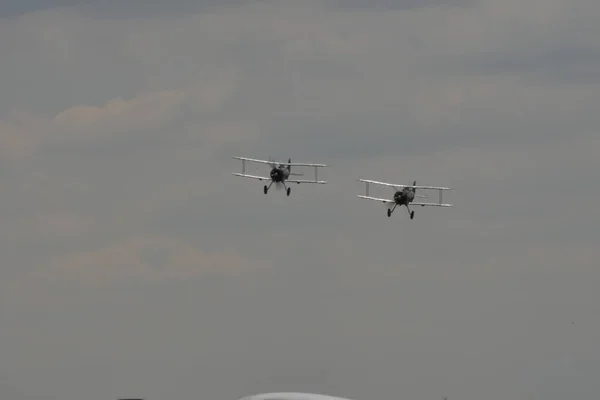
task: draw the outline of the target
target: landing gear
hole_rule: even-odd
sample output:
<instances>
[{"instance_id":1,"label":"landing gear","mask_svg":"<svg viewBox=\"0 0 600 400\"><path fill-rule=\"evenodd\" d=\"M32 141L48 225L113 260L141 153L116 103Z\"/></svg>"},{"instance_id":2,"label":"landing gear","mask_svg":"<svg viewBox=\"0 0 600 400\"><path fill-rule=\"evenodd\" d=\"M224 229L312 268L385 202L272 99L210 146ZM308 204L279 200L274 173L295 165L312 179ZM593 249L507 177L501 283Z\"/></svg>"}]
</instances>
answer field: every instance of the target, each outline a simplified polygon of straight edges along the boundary
<instances>
[{"instance_id":1,"label":"landing gear","mask_svg":"<svg viewBox=\"0 0 600 400\"><path fill-rule=\"evenodd\" d=\"M271 186L273 185L274 181L272 181L268 186L266 185L264 186L263 191L265 195L267 194ZM287 197L288 195L289 197L291 190L291 188L287 187L284 182L281 182L286 190ZM278 182L277 184L279 184Z\"/></svg>"},{"instance_id":2,"label":"landing gear","mask_svg":"<svg viewBox=\"0 0 600 400\"><path fill-rule=\"evenodd\" d=\"M271 183L267 186L266 184L264 187L264 194L266 195L268 192L270 188L273 183L273 181L271 181Z\"/></svg>"},{"instance_id":3,"label":"landing gear","mask_svg":"<svg viewBox=\"0 0 600 400\"><path fill-rule=\"evenodd\" d=\"M283 186L286 191L286 195L289 196L291 191L291 188L287 187L287 186L283 180L282 182L281 182Z\"/></svg>"},{"instance_id":4,"label":"landing gear","mask_svg":"<svg viewBox=\"0 0 600 400\"><path fill-rule=\"evenodd\" d=\"M411 211L408 206L407 204L406 206L407 210L410 216L411 221L413 218L414 220L414 211Z\"/></svg>"},{"instance_id":5,"label":"landing gear","mask_svg":"<svg viewBox=\"0 0 600 400\"><path fill-rule=\"evenodd\" d=\"M395 209L397 205L398 204L394 204L393 208L389 209L389 207L387 211L387 216L390 217L391 217L391 215Z\"/></svg>"},{"instance_id":6,"label":"landing gear","mask_svg":"<svg viewBox=\"0 0 600 400\"><path fill-rule=\"evenodd\" d=\"M398 203L397 203L390 209L389 207L387 211L387 216L390 217L395 209L398 205ZM411 220L415 218L414 217L415 212L410 210L408 206L408 205L405 204L407 211L409 214Z\"/></svg>"}]
</instances>

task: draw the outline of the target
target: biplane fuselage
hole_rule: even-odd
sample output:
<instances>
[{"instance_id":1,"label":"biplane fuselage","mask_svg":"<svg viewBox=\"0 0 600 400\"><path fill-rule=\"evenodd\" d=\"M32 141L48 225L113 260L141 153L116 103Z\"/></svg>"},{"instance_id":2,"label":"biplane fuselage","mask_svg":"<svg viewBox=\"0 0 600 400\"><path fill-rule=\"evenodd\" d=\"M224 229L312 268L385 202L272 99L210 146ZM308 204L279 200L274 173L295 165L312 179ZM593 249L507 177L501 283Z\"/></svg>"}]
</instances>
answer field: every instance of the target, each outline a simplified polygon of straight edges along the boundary
<instances>
[{"instance_id":1,"label":"biplane fuselage","mask_svg":"<svg viewBox=\"0 0 600 400\"><path fill-rule=\"evenodd\" d=\"M290 158L287 163L272 161L274 160L263 160L240 157L232 157L242 161L242 169L241 173L232 173L234 175L246 178L256 179L262 181L270 181L270 185L265 185L263 189L265 195L267 194L272 184L276 184L276 187L282 186L285 189L288 196L290 195L291 188L286 186L286 182L299 184L304 183L321 184L325 184L328 182L318 179L318 168L326 167L327 165L322 164L302 163L292 163ZM246 162L251 162L269 165L271 169L268 177L265 176L246 174ZM314 168L314 180L302 179L290 179L291 176L303 176L303 173L291 173L292 166L297 167L310 167Z\"/></svg>"},{"instance_id":2,"label":"biplane fuselage","mask_svg":"<svg viewBox=\"0 0 600 400\"><path fill-rule=\"evenodd\" d=\"M442 202L442 192L451 189L446 187L424 186L416 186L416 181L413 182L413 185L400 185L378 181L363 179L358 179L358 181L365 183L365 195L357 195L359 198L381 202L388 207L387 216L390 217L397 206L405 206L412 220L414 217L414 211L411 211L409 205L427 207L451 207L453 204L447 204ZM369 185L372 184L396 188L392 199L374 197L369 195ZM437 190L439 193L439 200L437 203L427 202L414 202L415 198L426 198L429 196L416 194L417 189L420 190Z\"/></svg>"}]
</instances>

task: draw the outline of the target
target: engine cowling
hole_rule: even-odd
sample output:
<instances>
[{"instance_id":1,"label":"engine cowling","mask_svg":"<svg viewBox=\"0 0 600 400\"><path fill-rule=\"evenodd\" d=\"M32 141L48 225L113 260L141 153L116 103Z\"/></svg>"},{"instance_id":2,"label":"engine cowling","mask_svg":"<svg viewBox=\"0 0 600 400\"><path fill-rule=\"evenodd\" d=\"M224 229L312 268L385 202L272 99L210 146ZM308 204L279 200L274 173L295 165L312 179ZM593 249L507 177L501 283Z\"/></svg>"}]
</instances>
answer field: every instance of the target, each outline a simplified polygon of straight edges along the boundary
<instances>
[{"instance_id":1,"label":"engine cowling","mask_svg":"<svg viewBox=\"0 0 600 400\"><path fill-rule=\"evenodd\" d=\"M273 168L270 173L270 176L273 181L277 182L281 182L283 177L283 173L280 169L276 168Z\"/></svg>"},{"instance_id":2,"label":"engine cowling","mask_svg":"<svg viewBox=\"0 0 600 400\"><path fill-rule=\"evenodd\" d=\"M394 194L394 201L398 204L402 203L404 200L405 196L403 192L399 191Z\"/></svg>"}]
</instances>

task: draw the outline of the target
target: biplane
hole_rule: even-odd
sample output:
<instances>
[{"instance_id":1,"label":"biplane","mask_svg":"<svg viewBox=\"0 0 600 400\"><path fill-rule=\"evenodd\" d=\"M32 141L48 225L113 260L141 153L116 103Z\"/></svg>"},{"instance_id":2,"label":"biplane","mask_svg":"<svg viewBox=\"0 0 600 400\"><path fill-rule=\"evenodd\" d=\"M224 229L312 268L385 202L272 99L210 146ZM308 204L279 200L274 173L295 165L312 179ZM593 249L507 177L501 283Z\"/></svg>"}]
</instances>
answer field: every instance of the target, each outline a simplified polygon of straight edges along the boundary
<instances>
[{"instance_id":1,"label":"biplane","mask_svg":"<svg viewBox=\"0 0 600 400\"><path fill-rule=\"evenodd\" d=\"M262 181L270 181L269 185L265 185L263 190L266 195L273 184L278 188L282 187L286 189L287 196L289 196L291 191L291 187L287 187L286 183L302 183L325 184L328 182L326 181L318 180L318 168L327 167L325 164L301 163L291 163L291 159L286 163L270 160L263 160L240 157L233 157L234 159L241 160L242 164L242 168L241 173L233 173L233 175L247 178L256 179ZM246 174L246 162L251 162L270 165L271 169L269 177ZM314 168L314 180L302 179L290 179L290 177L297 176L301 176L305 175L291 172L292 167L310 167Z\"/></svg>"},{"instance_id":2,"label":"biplane","mask_svg":"<svg viewBox=\"0 0 600 400\"><path fill-rule=\"evenodd\" d=\"M365 195L356 195L360 198L377 201L384 203L387 207L387 214L389 218L397 206L405 206L412 220L414 217L414 210L411 211L409 205L426 207L424 206L437 207L451 207L454 205L443 203L442 192L453 189L445 187L423 186L416 186L416 181L414 181L412 186L394 184L364 179L359 179L357 180L366 184L366 190ZM369 184L374 184L384 186L393 187L395 191L392 199L377 198L369 195ZM416 190L437 190L439 193L439 200L437 203L419 202L414 202L414 198L427 198L427 195L417 195Z\"/></svg>"}]
</instances>

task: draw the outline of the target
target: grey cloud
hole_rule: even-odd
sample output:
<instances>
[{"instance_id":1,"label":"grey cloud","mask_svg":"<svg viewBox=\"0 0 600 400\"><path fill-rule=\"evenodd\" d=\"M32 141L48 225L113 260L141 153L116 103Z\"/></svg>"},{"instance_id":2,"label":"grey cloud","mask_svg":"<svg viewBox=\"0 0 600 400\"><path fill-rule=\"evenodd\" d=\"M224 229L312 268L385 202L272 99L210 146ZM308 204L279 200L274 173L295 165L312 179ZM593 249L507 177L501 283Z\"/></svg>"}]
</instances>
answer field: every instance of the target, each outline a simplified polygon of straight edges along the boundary
<instances>
[{"instance_id":1,"label":"grey cloud","mask_svg":"<svg viewBox=\"0 0 600 400\"><path fill-rule=\"evenodd\" d=\"M438 6L471 6L475 4L475 0L396 0L376 0L372 1L364 0L331 0L331 3L338 7L357 10L383 10L406 9L411 9Z\"/></svg>"},{"instance_id":2,"label":"grey cloud","mask_svg":"<svg viewBox=\"0 0 600 400\"><path fill-rule=\"evenodd\" d=\"M26 388L15 387L10 379L4 377L0 377L0 389L2 392L3 396L10 396L11 399L18 400L56 400L56 398L51 396L47 394L31 393Z\"/></svg>"},{"instance_id":3,"label":"grey cloud","mask_svg":"<svg viewBox=\"0 0 600 400\"><path fill-rule=\"evenodd\" d=\"M439 73L454 73L464 75L492 75L525 76L529 79L556 83L595 84L600 83L600 49L596 46L564 45L555 45L547 49L537 49L533 48L518 52L484 52L458 57L452 57L438 63L433 69Z\"/></svg>"},{"instance_id":4,"label":"grey cloud","mask_svg":"<svg viewBox=\"0 0 600 400\"><path fill-rule=\"evenodd\" d=\"M276 390L307 390L361 399L408 398L495 399L542 397L546 400L581 399L595 390L598 353L597 283L598 189L596 184L598 145L597 86L535 80L521 71L515 78L421 68L432 60L449 61L453 54L485 54L491 43L511 53L512 14L503 20L505 1L498 1L500 17L482 22L477 11L460 8L447 15L443 8L416 13L338 9L318 12L303 3L204 15L140 22L98 18L84 19L65 10L2 24L0 81L10 89L0 92L0 151L11 176L2 175L0 258L2 376L11 377L11 386L64 399L148 398L233 400L252 393ZM234 154L329 163L327 186L293 186L290 198L279 192L262 195L261 183L234 177ZM410 181L455 187L447 199L457 205L451 210L417 209L416 221L407 220L404 210L388 220L384 207L354 197L365 188L354 180L360 176L403 183ZM531 36L554 42L543 24L530 24ZM526 19L538 8L519 1L518 14ZM35 83L19 94L14 81ZM406 38L410 33L423 44L416 49ZM557 22L555 36L571 35ZM0 394L10 396L9 387L0 387ZM559 398L553 389L561 381Z\"/></svg>"},{"instance_id":5,"label":"grey cloud","mask_svg":"<svg viewBox=\"0 0 600 400\"><path fill-rule=\"evenodd\" d=\"M532 388L516 376L523 373L539 383L542 372L537 372L535 360L554 363L560 356L581 347L572 342L564 345L564 337L577 337L585 343L593 344L592 338L581 337L594 314L592 309L583 310L582 295L593 287L592 282L579 286L579 294L567 301L566 287L553 294L527 291L536 280L540 289L561 282L574 289L579 279L558 272L550 273L540 282L540 276L527 276L516 287L511 277L521 266L483 272L489 267L448 269L448 265L429 264L425 269L428 279L398 265L385 267L373 262L365 273L362 284L345 288L338 279L349 266L304 263L300 269L282 264L278 269L245 277L245 290L233 281L207 277L199 281L111 290L103 301L92 303L92 299L63 307L35 323L28 319L20 323L33 329L43 322L50 342L58 353L81 342L88 343L87 352L105 351L91 362L72 356L63 359L60 367L42 370L48 391L55 391L67 398L75 398L85 393L93 400L115 395L119 392L140 391L162 397L189 398L198 393L219 399L238 398L240 394L273 390L310 389L326 392L346 393L350 398L381 397L401 389L424 397L449 392L472 398L494 389L495 398ZM82 315L70 325L79 332L57 340L61 327L59 321L74 315ZM472 273L471 285L467 290L453 275L459 271ZM544 330L543 339L522 333L524 328L534 329L537 323ZM196 345L186 348L164 344L166 338ZM110 344L118 337L119 349L128 344L128 355L122 354ZM459 383L467 373L476 382L465 387ZM432 294L444 288L444 296L433 298ZM111 333L100 335L106 325L111 325ZM514 346L529 346L518 355ZM315 370L328 372L323 376L315 376ZM514 383L510 389L504 386L507 379ZM71 385L59 385L70 376ZM575 319L582 327L573 326L570 319ZM513 373L516 359L521 368ZM511 291L511 299L506 298L506 289ZM489 303L475 301L484 297ZM498 374L506 379L497 382ZM426 290L418 284L428 283Z\"/></svg>"},{"instance_id":6,"label":"grey cloud","mask_svg":"<svg viewBox=\"0 0 600 400\"><path fill-rule=\"evenodd\" d=\"M165 16L192 13L202 11L212 11L227 7L253 3L260 0L203 0L199 1L187 0L176 0L167 2L156 0L130 0L126 1L112 0L11 0L3 2L0 6L0 18L17 16L25 13L52 9L62 7L75 7L84 12L90 12L99 16L108 15L121 18L136 17L149 17L159 15Z\"/></svg>"},{"instance_id":7,"label":"grey cloud","mask_svg":"<svg viewBox=\"0 0 600 400\"><path fill-rule=\"evenodd\" d=\"M108 16L120 18L141 17L150 17L176 15L219 10L225 8L256 3L260 4L261 0L203 0L199 1L187 0L175 0L167 2L156 0L130 0L126 1L112 0L11 0L3 2L0 6L0 18L12 17L31 12L47 10L62 7L75 7L82 12L91 13L97 16ZM405 9L419 8L440 5L471 5L474 0L427 0L423 1L413 0L377 0L373 1L353 0L334 0L329 2L331 6L358 10Z\"/></svg>"},{"instance_id":8,"label":"grey cloud","mask_svg":"<svg viewBox=\"0 0 600 400\"><path fill-rule=\"evenodd\" d=\"M564 396L573 396L583 399L600 390L600 384L596 383L594 387L589 387L587 383L583 384L581 382L588 381L590 376L600 374L600 360L583 357L581 360L572 360L566 359L561 362L558 362L551 367L546 368L544 376L539 379L539 386L541 390L542 396L550 396L561 393Z\"/></svg>"}]
</instances>

